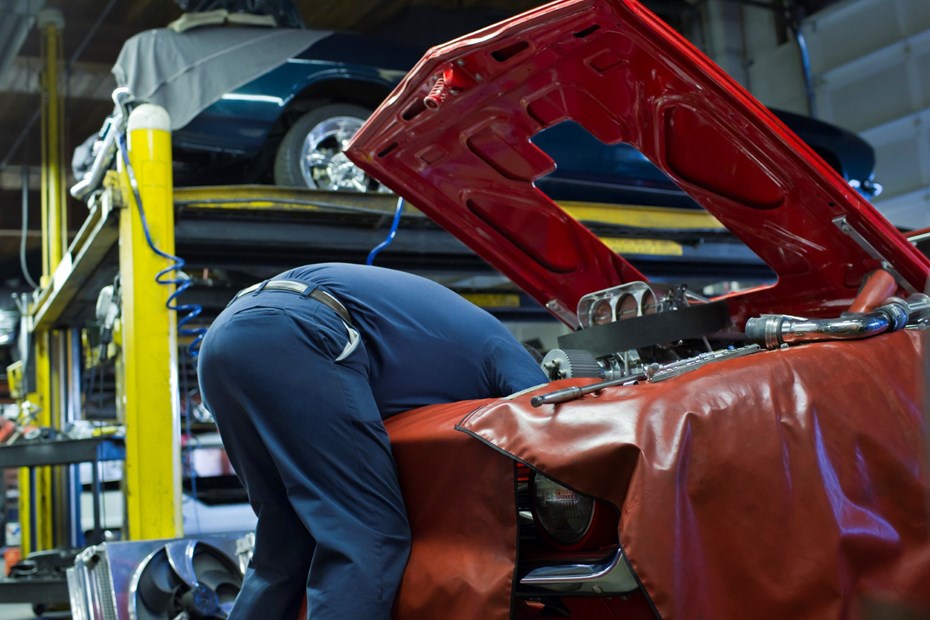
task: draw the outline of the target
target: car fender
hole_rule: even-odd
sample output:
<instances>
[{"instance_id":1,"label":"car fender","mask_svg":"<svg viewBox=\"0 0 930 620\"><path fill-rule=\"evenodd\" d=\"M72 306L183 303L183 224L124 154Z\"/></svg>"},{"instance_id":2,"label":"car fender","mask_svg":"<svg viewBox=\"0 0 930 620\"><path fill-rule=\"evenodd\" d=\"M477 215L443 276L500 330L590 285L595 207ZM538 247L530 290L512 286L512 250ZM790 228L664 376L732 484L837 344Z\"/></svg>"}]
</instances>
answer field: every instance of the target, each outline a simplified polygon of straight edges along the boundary
<instances>
[{"instance_id":1,"label":"car fender","mask_svg":"<svg viewBox=\"0 0 930 620\"><path fill-rule=\"evenodd\" d=\"M274 148L274 144L269 142L270 137L286 129L287 114L309 101L341 101L361 104L374 108L402 76L404 72L299 59L291 59L260 77L225 95L184 127L176 131L174 138L176 148L220 152L244 156L254 156L266 148Z\"/></svg>"}]
</instances>

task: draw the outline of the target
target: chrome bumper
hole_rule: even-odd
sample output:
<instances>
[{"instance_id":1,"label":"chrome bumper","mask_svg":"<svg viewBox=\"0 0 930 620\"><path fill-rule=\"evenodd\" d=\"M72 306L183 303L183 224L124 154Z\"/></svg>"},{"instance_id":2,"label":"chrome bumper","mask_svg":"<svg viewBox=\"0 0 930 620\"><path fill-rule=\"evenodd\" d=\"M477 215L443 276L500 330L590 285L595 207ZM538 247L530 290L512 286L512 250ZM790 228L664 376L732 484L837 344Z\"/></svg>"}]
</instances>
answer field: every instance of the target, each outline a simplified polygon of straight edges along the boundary
<instances>
[{"instance_id":1,"label":"chrome bumper","mask_svg":"<svg viewBox=\"0 0 930 620\"><path fill-rule=\"evenodd\" d=\"M519 587L531 589L535 592L544 591L563 594L579 595L583 594L604 595L629 593L639 588L632 570L619 547L615 554L600 561L584 563L563 564L534 568L519 580Z\"/></svg>"}]
</instances>

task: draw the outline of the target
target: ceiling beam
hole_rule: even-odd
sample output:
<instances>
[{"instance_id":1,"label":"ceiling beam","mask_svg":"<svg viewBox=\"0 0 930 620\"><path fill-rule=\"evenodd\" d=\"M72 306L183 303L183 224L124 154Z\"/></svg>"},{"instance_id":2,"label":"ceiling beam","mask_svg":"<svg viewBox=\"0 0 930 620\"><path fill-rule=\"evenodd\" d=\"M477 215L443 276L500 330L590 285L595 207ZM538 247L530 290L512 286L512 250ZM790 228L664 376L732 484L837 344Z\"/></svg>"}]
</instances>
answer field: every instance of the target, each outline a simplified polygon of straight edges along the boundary
<instances>
[{"instance_id":1,"label":"ceiling beam","mask_svg":"<svg viewBox=\"0 0 930 620\"><path fill-rule=\"evenodd\" d=\"M43 7L45 0L8 0L0 4L0 77L4 76L8 68L20 52L35 22L37 14Z\"/></svg>"},{"instance_id":2,"label":"ceiling beam","mask_svg":"<svg viewBox=\"0 0 930 620\"><path fill-rule=\"evenodd\" d=\"M69 72L62 73L60 90L70 99L110 100L112 91L116 88L115 80L110 72L110 65L100 63L74 62ZM33 94L40 94L41 62L40 58L18 57L9 66L4 75L0 77L0 93Z\"/></svg>"},{"instance_id":3,"label":"ceiling beam","mask_svg":"<svg viewBox=\"0 0 930 620\"><path fill-rule=\"evenodd\" d=\"M22 186L24 166L11 165L4 168L0 168L0 191L21 191ZM37 166L28 166L29 182L29 189L37 191L41 189L41 167Z\"/></svg>"}]
</instances>

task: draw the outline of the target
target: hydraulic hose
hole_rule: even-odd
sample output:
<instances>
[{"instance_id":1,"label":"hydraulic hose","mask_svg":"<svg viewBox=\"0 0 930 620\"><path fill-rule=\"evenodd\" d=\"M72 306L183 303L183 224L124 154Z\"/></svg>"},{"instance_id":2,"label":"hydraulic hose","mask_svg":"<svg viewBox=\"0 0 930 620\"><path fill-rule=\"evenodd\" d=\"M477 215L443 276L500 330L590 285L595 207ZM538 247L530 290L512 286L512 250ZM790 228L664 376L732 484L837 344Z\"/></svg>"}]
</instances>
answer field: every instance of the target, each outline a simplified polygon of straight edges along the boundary
<instances>
[{"instance_id":1,"label":"hydraulic hose","mask_svg":"<svg viewBox=\"0 0 930 620\"><path fill-rule=\"evenodd\" d=\"M766 315L749 319L746 324L746 335L749 340L763 345L768 349L774 349L786 344L794 344L817 341L859 339L901 329L906 325L930 317L930 297L922 294L914 294L906 300L895 297L888 298L884 304L869 312L861 313L847 313L840 317L829 319L812 319L783 315Z\"/></svg>"},{"instance_id":2,"label":"hydraulic hose","mask_svg":"<svg viewBox=\"0 0 930 620\"><path fill-rule=\"evenodd\" d=\"M393 241L396 235L399 225L404 205L404 198L399 196L389 233L385 239L370 251L366 259L366 265L372 265L377 254L390 245Z\"/></svg>"}]
</instances>

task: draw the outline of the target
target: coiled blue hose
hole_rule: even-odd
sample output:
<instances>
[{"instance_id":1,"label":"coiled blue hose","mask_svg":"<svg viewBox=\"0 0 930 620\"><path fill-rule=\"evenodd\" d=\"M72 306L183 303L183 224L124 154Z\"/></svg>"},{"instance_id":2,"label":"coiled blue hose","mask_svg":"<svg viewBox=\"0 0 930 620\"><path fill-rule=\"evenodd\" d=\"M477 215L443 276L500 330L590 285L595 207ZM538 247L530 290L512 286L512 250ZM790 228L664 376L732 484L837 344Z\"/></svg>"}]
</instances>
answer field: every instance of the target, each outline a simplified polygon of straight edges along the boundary
<instances>
[{"instance_id":1,"label":"coiled blue hose","mask_svg":"<svg viewBox=\"0 0 930 620\"><path fill-rule=\"evenodd\" d=\"M129 160L125 134L121 133L117 138L118 148L125 165L147 244L155 254L172 262L172 264L158 272L154 278L157 283L164 286L175 285L176 289L169 297L166 303L168 309L177 312L179 317L177 325L178 333L184 336L194 337L187 349L187 354L193 358L197 357L200 344L207 331L205 327L184 327L204 311L199 304L179 303L179 296L191 286L191 278L182 270L186 263L182 258L163 251L156 246L151 236L134 172Z\"/></svg>"}]
</instances>

